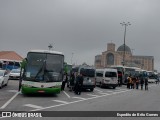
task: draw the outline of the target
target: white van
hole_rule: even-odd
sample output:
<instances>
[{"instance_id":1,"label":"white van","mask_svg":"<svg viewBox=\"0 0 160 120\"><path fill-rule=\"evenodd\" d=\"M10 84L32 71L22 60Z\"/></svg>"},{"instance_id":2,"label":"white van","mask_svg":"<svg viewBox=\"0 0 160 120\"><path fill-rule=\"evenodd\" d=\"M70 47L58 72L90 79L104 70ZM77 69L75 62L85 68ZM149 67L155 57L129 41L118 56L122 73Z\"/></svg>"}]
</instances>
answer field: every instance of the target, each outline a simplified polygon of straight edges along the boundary
<instances>
[{"instance_id":1,"label":"white van","mask_svg":"<svg viewBox=\"0 0 160 120\"><path fill-rule=\"evenodd\" d=\"M76 72L74 73L80 74L80 72L83 76L84 80L83 79L83 84L82 88L85 89L90 89L90 91L93 91L96 85L95 76L95 70L96 72L95 68L91 67L92 66L81 65L80 66L74 67L73 67L71 72Z\"/></svg>"},{"instance_id":2,"label":"white van","mask_svg":"<svg viewBox=\"0 0 160 120\"><path fill-rule=\"evenodd\" d=\"M96 85L99 85L101 87L105 86L112 87L114 90L118 85L118 74L117 69L107 68L103 69L96 69Z\"/></svg>"}]
</instances>

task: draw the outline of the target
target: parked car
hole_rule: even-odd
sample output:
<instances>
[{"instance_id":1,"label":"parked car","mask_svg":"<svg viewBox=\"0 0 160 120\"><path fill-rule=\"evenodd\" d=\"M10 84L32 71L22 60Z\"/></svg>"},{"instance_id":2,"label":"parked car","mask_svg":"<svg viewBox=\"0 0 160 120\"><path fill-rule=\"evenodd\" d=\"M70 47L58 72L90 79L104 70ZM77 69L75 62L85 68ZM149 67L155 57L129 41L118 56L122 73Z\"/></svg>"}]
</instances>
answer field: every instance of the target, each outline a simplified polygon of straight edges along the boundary
<instances>
[{"instance_id":1,"label":"parked car","mask_svg":"<svg viewBox=\"0 0 160 120\"><path fill-rule=\"evenodd\" d=\"M153 75L148 77L148 82L151 83L155 83L157 81L157 77Z\"/></svg>"},{"instance_id":2,"label":"parked car","mask_svg":"<svg viewBox=\"0 0 160 120\"><path fill-rule=\"evenodd\" d=\"M4 87L2 86L7 86L8 84L9 75L7 71L5 70L0 70L0 88Z\"/></svg>"},{"instance_id":3,"label":"parked car","mask_svg":"<svg viewBox=\"0 0 160 120\"><path fill-rule=\"evenodd\" d=\"M20 77L20 69L12 69L9 76L9 79L19 79Z\"/></svg>"},{"instance_id":4,"label":"parked car","mask_svg":"<svg viewBox=\"0 0 160 120\"><path fill-rule=\"evenodd\" d=\"M148 79L148 83L155 83L156 81L156 79Z\"/></svg>"}]
</instances>

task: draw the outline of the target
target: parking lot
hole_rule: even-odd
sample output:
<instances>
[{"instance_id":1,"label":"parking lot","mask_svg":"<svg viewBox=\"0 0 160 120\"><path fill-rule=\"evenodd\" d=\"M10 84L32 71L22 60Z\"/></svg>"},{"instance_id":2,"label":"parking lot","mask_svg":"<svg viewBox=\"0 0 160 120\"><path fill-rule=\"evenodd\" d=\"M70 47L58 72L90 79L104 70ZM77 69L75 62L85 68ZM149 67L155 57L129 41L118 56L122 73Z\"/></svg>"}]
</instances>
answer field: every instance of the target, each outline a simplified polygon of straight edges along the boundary
<instances>
[{"instance_id":1,"label":"parking lot","mask_svg":"<svg viewBox=\"0 0 160 120\"><path fill-rule=\"evenodd\" d=\"M1 109L6 110L23 110L27 111L38 110L42 110L52 107L50 108L55 107L62 106L75 103L84 101L88 101L92 99L96 99L107 96L119 94L123 94L125 92L131 91L127 89L126 90L126 86L118 87L116 89L102 88L96 87L93 92L88 91L90 90L83 91L81 95L77 95L72 91L68 90L70 89L66 87L64 91L63 90L60 94L54 95L41 95L43 94L37 95L24 95L20 93L22 92L18 92L18 80L9 80L8 86L7 86L0 90L0 96L1 94L0 103Z\"/></svg>"}]
</instances>

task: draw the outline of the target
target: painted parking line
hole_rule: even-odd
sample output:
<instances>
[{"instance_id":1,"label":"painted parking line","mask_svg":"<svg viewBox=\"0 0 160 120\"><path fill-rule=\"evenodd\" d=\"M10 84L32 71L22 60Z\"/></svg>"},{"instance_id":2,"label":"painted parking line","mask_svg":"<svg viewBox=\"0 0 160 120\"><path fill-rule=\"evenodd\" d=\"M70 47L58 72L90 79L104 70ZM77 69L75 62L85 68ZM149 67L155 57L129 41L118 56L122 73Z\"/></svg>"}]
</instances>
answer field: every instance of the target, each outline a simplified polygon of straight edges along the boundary
<instances>
[{"instance_id":1,"label":"painted parking line","mask_svg":"<svg viewBox=\"0 0 160 120\"><path fill-rule=\"evenodd\" d=\"M26 104L22 106L25 106L37 109L42 109L44 107L40 106L39 106L31 104Z\"/></svg>"},{"instance_id":2,"label":"painted parking line","mask_svg":"<svg viewBox=\"0 0 160 120\"><path fill-rule=\"evenodd\" d=\"M110 94L103 92L99 92L99 94L108 95Z\"/></svg>"},{"instance_id":3,"label":"painted parking line","mask_svg":"<svg viewBox=\"0 0 160 120\"><path fill-rule=\"evenodd\" d=\"M99 93L102 92L113 92L124 91L128 89L120 89L112 90L112 91L107 89L104 91L97 89L93 89L95 90L99 92Z\"/></svg>"},{"instance_id":4,"label":"painted parking line","mask_svg":"<svg viewBox=\"0 0 160 120\"><path fill-rule=\"evenodd\" d=\"M108 91L104 91L110 93L114 92L115 91L110 91L106 90Z\"/></svg>"},{"instance_id":5,"label":"painted parking line","mask_svg":"<svg viewBox=\"0 0 160 120\"><path fill-rule=\"evenodd\" d=\"M158 84L154 84L150 85L149 83L148 87L158 86L156 85Z\"/></svg>"},{"instance_id":6,"label":"painted parking line","mask_svg":"<svg viewBox=\"0 0 160 120\"><path fill-rule=\"evenodd\" d=\"M99 95L90 94L86 94L89 96L98 97Z\"/></svg>"},{"instance_id":7,"label":"painted parking line","mask_svg":"<svg viewBox=\"0 0 160 120\"><path fill-rule=\"evenodd\" d=\"M127 90L125 91L115 92L111 94L107 94L99 96L88 98L74 97L71 98L76 98L80 99L80 100L69 102L66 104L62 104L51 106L46 107L39 109L29 110L32 111L38 111L48 109L62 106L71 104L75 103L89 100L97 98L99 98L111 95L116 94L123 93L131 90Z\"/></svg>"},{"instance_id":8,"label":"painted parking line","mask_svg":"<svg viewBox=\"0 0 160 120\"><path fill-rule=\"evenodd\" d=\"M124 88L119 88L115 90L126 90L128 88L124 89L126 88L122 89Z\"/></svg>"},{"instance_id":9,"label":"painted parking line","mask_svg":"<svg viewBox=\"0 0 160 120\"><path fill-rule=\"evenodd\" d=\"M8 92L18 93L17 92L19 91L17 90L8 90Z\"/></svg>"},{"instance_id":10,"label":"painted parking line","mask_svg":"<svg viewBox=\"0 0 160 120\"><path fill-rule=\"evenodd\" d=\"M63 92L68 98L72 98L68 95L70 94L68 94L64 91Z\"/></svg>"},{"instance_id":11,"label":"painted parking line","mask_svg":"<svg viewBox=\"0 0 160 120\"><path fill-rule=\"evenodd\" d=\"M73 97L71 98L75 98L83 100L86 100L86 98L78 97Z\"/></svg>"},{"instance_id":12,"label":"painted parking line","mask_svg":"<svg viewBox=\"0 0 160 120\"><path fill-rule=\"evenodd\" d=\"M120 90L116 90L112 91L115 92L124 91L128 89L121 89Z\"/></svg>"},{"instance_id":13,"label":"painted parking line","mask_svg":"<svg viewBox=\"0 0 160 120\"><path fill-rule=\"evenodd\" d=\"M108 91L101 93L103 92L99 92L99 94L109 95L118 94L116 93L121 93L129 91L131 91L131 89L127 89L129 90L125 90L121 91L123 90L119 91L121 90L117 91L113 91L108 93Z\"/></svg>"},{"instance_id":14,"label":"painted parking line","mask_svg":"<svg viewBox=\"0 0 160 120\"><path fill-rule=\"evenodd\" d=\"M14 96L5 103L0 109L4 109L5 108L16 98L19 93L18 91Z\"/></svg>"},{"instance_id":15,"label":"painted parking line","mask_svg":"<svg viewBox=\"0 0 160 120\"><path fill-rule=\"evenodd\" d=\"M68 104L68 102L67 101L57 100L53 100L51 101L59 102L64 104Z\"/></svg>"},{"instance_id":16,"label":"painted parking line","mask_svg":"<svg viewBox=\"0 0 160 120\"><path fill-rule=\"evenodd\" d=\"M104 92L100 90L95 88L94 90L95 90L99 92Z\"/></svg>"}]
</instances>

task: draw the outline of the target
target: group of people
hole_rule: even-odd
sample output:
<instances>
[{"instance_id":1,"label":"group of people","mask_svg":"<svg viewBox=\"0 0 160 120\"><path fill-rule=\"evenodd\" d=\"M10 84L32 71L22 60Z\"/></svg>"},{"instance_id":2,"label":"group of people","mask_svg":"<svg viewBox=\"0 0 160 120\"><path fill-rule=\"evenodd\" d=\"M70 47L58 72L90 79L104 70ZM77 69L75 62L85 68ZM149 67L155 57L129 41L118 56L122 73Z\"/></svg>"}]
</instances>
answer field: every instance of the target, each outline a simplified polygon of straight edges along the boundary
<instances>
[{"instance_id":1,"label":"group of people","mask_svg":"<svg viewBox=\"0 0 160 120\"><path fill-rule=\"evenodd\" d=\"M134 89L136 86L136 89L139 89L139 84L141 86L141 90L143 90L143 86L145 86L145 90L148 90L148 78L147 77L143 78L145 77L133 77L129 76L127 79L127 88L130 89Z\"/></svg>"},{"instance_id":2,"label":"group of people","mask_svg":"<svg viewBox=\"0 0 160 120\"><path fill-rule=\"evenodd\" d=\"M77 73L72 72L70 76L70 82L69 80L70 86L69 84L70 90L70 91L74 91L76 93L74 94L80 95L82 90L83 82L84 79L82 74L77 75ZM66 72L63 77L63 79L61 89L63 91L65 87L66 83L68 83L68 75Z\"/></svg>"}]
</instances>

